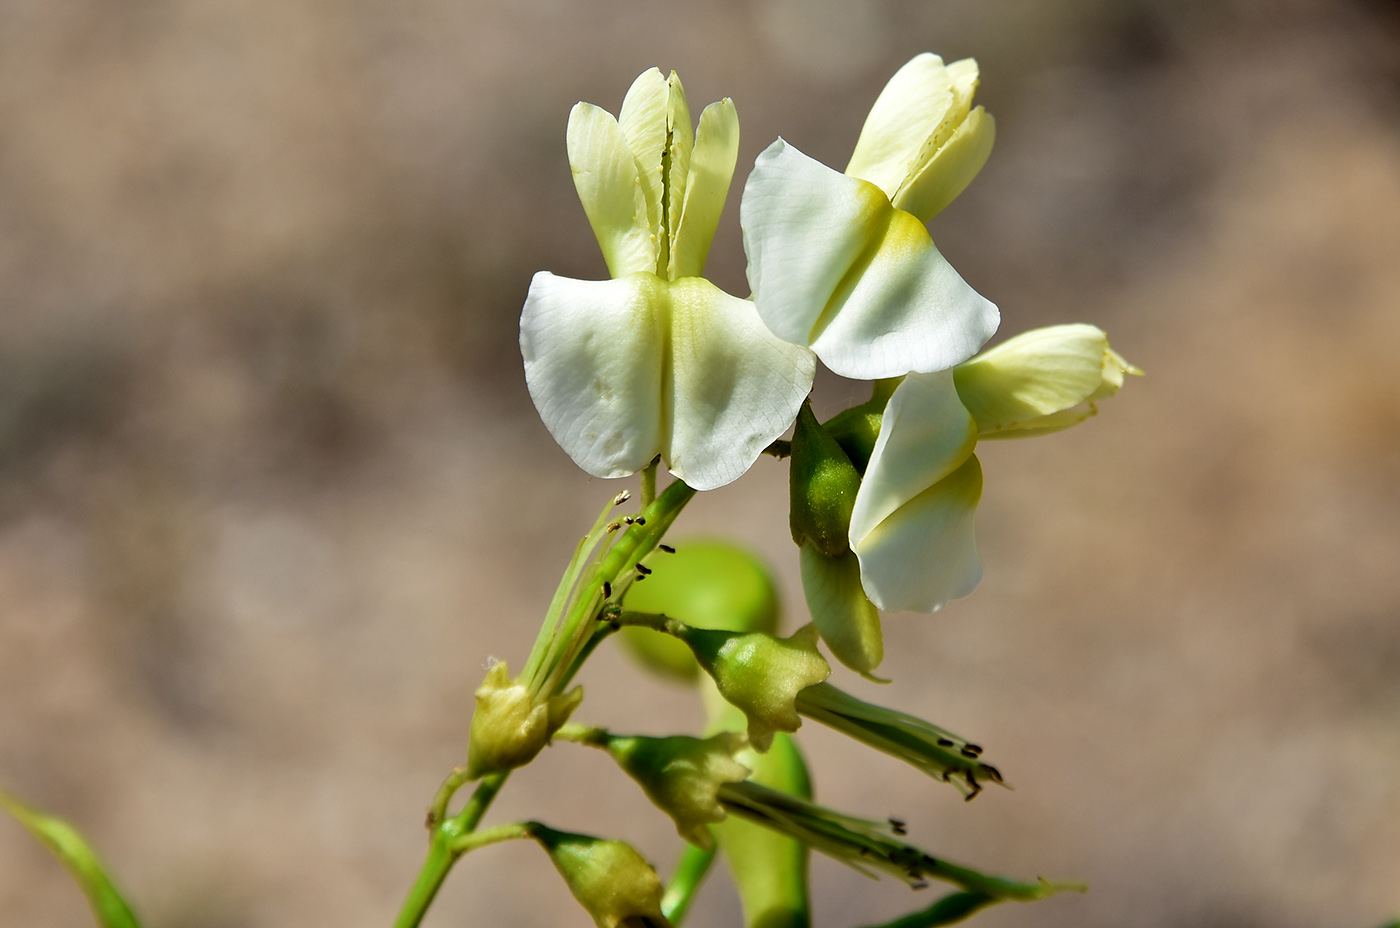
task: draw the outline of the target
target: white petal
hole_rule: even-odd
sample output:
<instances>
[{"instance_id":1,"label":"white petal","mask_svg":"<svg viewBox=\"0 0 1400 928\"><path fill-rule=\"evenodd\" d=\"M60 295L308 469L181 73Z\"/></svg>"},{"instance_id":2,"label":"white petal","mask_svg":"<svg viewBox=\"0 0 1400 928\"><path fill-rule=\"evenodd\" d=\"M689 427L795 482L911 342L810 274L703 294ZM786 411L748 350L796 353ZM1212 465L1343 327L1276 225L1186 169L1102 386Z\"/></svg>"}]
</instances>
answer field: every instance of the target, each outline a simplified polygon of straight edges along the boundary
<instances>
[{"instance_id":1,"label":"white petal","mask_svg":"<svg viewBox=\"0 0 1400 928\"><path fill-rule=\"evenodd\" d=\"M567 132L567 150L577 192L603 253L611 275L617 277L640 271L654 270L657 262L656 241L647 218L647 206L638 177L635 158L620 127L612 115L592 104L580 103L571 110Z\"/></svg>"},{"instance_id":2,"label":"white petal","mask_svg":"<svg viewBox=\"0 0 1400 928\"><path fill-rule=\"evenodd\" d=\"M667 287L670 309L670 371L666 408L669 412L669 427L664 454L672 472L699 490L712 489L735 480L751 466L763 449L791 425L812 384L816 362L809 351L777 339L763 326L751 302L727 295L703 278L691 277L675 281Z\"/></svg>"},{"instance_id":3,"label":"white petal","mask_svg":"<svg viewBox=\"0 0 1400 928\"><path fill-rule=\"evenodd\" d=\"M871 674L883 660L883 645L879 613L863 592L859 562L855 554L849 551L838 558L825 557L808 542L800 547L801 576L806 600L818 633L836 658L848 667L865 675Z\"/></svg>"},{"instance_id":4,"label":"white petal","mask_svg":"<svg viewBox=\"0 0 1400 928\"><path fill-rule=\"evenodd\" d=\"M670 90L666 126L669 145L665 180L666 198L665 224L667 237L667 268L658 271L674 281L679 275L673 272L676 260L672 256L679 224L682 215L693 147L693 138L691 117L683 87L678 76L672 71L668 82Z\"/></svg>"},{"instance_id":5,"label":"white petal","mask_svg":"<svg viewBox=\"0 0 1400 928\"><path fill-rule=\"evenodd\" d=\"M970 357L995 330L999 317L996 307L969 287L938 252L923 225L911 215L893 208L884 194L872 184L838 174L779 140L760 155L746 185L741 210L750 284L761 317L773 332L788 342L810 345L823 362L837 374L855 379L875 379L944 369Z\"/></svg>"},{"instance_id":6,"label":"white petal","mask_svg":"<svg viewBox=\"0 0 1400 928\"><path fill-rule=\"evenodd\" d=\"M685 196L671 256L673 278L700 276L721 215L736 165L739 140L739 125L736 110L731 100L726 98L706 107L700 119L685 185Z\"/></svg>"},{"instance_id":7,"label":"white petal","mask_svg":"<svg viewBox=\"0 0 1400 928\"><path fill-rule=\"evenodd\" d=\"M1062 428L1088 417L1090 413L1044 421L1097 397L1105 390L1106 378L1112 391L1122 382L1121 358L1111 354L1105 334L1093 325L1073 324L1036 329L1017 336L959 366L954 373L958 393L983 436L1007 430Z\"/></svg>"},{"instance_id":8,"label":"white petal","mask_svg":"<svg viewBox=\"0 0 1400 928\"><path fill-rule=\"evenodd\" d=\"M853 507L849 538L852 547L859 549L866 537L897 510L960 467L973 452L977 433L971 417L960 401L950 371L924 375L910 374L897 388L887 403L876 442Z\"/></svg>"},{"instance_id":9,"label":"white petal","mask_svg":"<svg viewBox=\"0 0 1400 928\"><path fill-rule=\"evenodd\" d=\"M662 422L661 394L664 333L657 311L656 287L663 283L653 275L639 274L610 281L580 281L541 272L534 275L521 318L521 346L529 392L546 426L563 450L584 470L597 477L621 477L641 469L660 451Z\"/></svg>"},{"instance_id":10,"label":"white petal","mask_svg":"<svg viewBox=\"0 0 1400 928\"><path fill-rule=\"evenodd\" d=\"M900 190L894 201L896 206L911 213L926 223L944 209L968 186L988 160L995 140L995 120L980 106L973 110L936 154L912 176Z\"/></svg>"},{"instance_id":11,"label":"white petal","mask_svg":"<svg viewBox=\"0 0 1400 928\"><path fill-rule=\"evenodd\" d=\"M975 454L957 470L898 509L865 537L856 552L860 562L863 587L872 602L882 610L935 612L950 600L970 594L980 581L982 570L975 544L974 518L982 487L982 472Z\"/></svg>"},{"instance_id":12,"label":"white petal","mask_svg":"<svg viewBox=\"0 0 1400 928\"><path fill-rule=\"evenodd\" d=\"M645 202L647 222L650 233L657 237L654 243L656 254L660 253L659 233L662 228L664 190L663 155L666 151L671 90L669 83L657 68L651 68L639 75L628 90L619 113L618 122L634 157ZM654 265L645 269L656 273L658 267Z\"/></svg>"},{"instance_id":13,"label":"white petal","mask_svg":"<svg viewBox=\"0 0 1400 928\"><path fill-rule=\"evenodd\" d=\"M955 104L954 82L940 57L925 52L915 57L896 72L877 99L867 118L845 173L875 183L892 200L910 173L916 169L927 142Z\"/></svg>"}]
</instances>

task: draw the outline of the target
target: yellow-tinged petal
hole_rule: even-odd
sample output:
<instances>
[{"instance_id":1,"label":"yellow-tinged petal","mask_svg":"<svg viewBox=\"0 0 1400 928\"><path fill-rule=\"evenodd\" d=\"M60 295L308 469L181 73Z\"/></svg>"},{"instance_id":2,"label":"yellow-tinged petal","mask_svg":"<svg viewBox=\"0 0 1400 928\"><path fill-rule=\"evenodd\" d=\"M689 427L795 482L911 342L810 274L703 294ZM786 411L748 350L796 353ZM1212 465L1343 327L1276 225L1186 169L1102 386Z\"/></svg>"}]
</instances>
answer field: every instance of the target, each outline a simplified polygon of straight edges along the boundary
<instances>
[{"instance_id":1,"label":"yellow-tinged petal","mask_svg":"<svg viewBox=\"0 0 1400 928\"><path fill-rule=\"evenodd\" d=\"M883 645L879 613L867 597L861 585L860 563L851 550L836 558L824 556L809 543L800 548L801 574L804 592L817 632L836 658L848 667L869 677L883 660Z\"/></svg>"},{"instance_id":2,"label":"yellow-tinged petal","mask_svg":"<svg viewBox=\"0 0 1400 928\"><path fill-rule=\"evenodd\" d=\"M969 595L980 581L982 570L975 544L974 518L982 487L982 472L976 456L972 455L955 471L903 505L864 537L855 551L860 561L863 587L873 604L886 611L936 612L951 599Z\"/></svg>"},{"instance_id":3,"label":"yellow-tinged petal","mask_svg":"<svg viewBox=\"0 0 1400 928\"><path fill-rule=\"evenodd\" d=\"M678 76L673 71L668 81L669 91L667 118L667 153L665 175L666 198L664 224L667 236L667 267L658 269L659 274L673 280L681 276L699 276L695 275L681 275L675 272L674 250L677 231L682 216L693 146L691 117L683 87Z\"/></svg>"},{"instance_id":4,"label":"yellow-tinged petal","mask_svg":"<svg viewBox=\"0 0 1400 928\"><path fill-rule=\"evenodd\" d=\"M939 56L924 52L906 63L890 80L873 105L864 125L845 173L875 183L893 200L911 172L916 169L926 144L955 105L954 81Z\"/></svg>"},{"instance_id":5,"label":"yellow-tinged petal","mask_svg":"<svg viewBox=\"0 0 1400 928\"><path fill-rule=\"evenodd\" d=\"M995 140L995 121L982 106L974 108L934 158L929 160L900 190L895 200L896 206L927 222L949 205L971 182L988 160Z\"/></svg>"},{"instance_id":6,"label":"yellow-tinged petal","mask_svg":"<svg viewBox=\"0 0 1400 928\"><path fill-rule=\"evenodd\" d=\"M580 103L571 110L567 132L567 151L577 192L613 277L656 269L657 243L648 218L648 207L638 175L636 160L624 132L611 114L592 104Z\"/></svg>"},{"instance_id":7,"label":"yellow-tinged petal","mask_svg":"<svg viewBox=\"0 0 1400 928\"><path fill-rule=\"evenodd\" d=\"M996 307L969 287L940 254L920 221L895 207L876 185L837 173L779 140L760 155L746 185L740 213L753 298L764 323L783 340L809 346L833 372L856 379L876 379L945 369L969 357L994 332L1000 317Z\"/></svg>"},{"instance_id":8,"label":"yellow-tinged petal","mask_svg":"<svg viewBox=\"0 0 1400 928\"><path fill-rule=\"evenodd\" d=\"M662 453L671 471L699 490L713 489L735 480L752 465L764 448L787 429L810 390L816 367L811 352L780 340L764 327L752 302L728 295L703 278L690 277L672 282L666 289L670 320L669 365L664 384L666 417Z\"/></svg>"},{"instance_id":9,"label":"yellow-tinged petal","mask_svg":"<svg viewBox=\"0 0 1400 928\"><path fill-rule=\"evenodd\" d=\"M646 221L649 234L653 237L654 255L660 256L665 248L662 242L665 194L663 158L667 148L671 90L669 83L657 68L651 68L639 75L628 90L619 113L618 122L634 158L646 206ZM651 266L637 269L658 272L655 257Z\"/></svg>"},{"instance_id":10,"label":"yellow-tinged petal","mask_svg":"<svg viewBox=\"0 0 1400 928\"><path fill-rule=\"evenodd\" d=\"M1121 387L1125 373L1140 373L1109 347L1106 335L1094 325L1072 324L1037 329L1021 334L955 368L954 377L961 401L975 419L981 437L1020 437L1064 429L1095 414L1093 402L1112 395Z\"/></svg>"},{"instance_id":11,"label":"yellow-tinged petal","mask_svg":"<svg viewBox=\"0 0 1400 928\"><path fill-rule=\"evenodd\" d=\"M924 375L910 374L896 389L886 406L879 434L853 508L850 531L850 546L858 551L866 537L897 510L960 467L972 453L978 436L972 417L960 402L951 371Z\"/></svg>"},{"instance_id":12,"label":"yellow-tinged petal","mask_svg":"<svg viewBox=\"0 0 1400 928\"><path fill-rule=\"evenodd\" d=\"M700 118L685 182L684 200L678 223L673 216L672 223L676 229L671 254L671 275L673 279L701 275L725 203L737 160L739 140L739 124L736 110L731 100L727 97L706 107Z\"/></svg>"}]
</instances>

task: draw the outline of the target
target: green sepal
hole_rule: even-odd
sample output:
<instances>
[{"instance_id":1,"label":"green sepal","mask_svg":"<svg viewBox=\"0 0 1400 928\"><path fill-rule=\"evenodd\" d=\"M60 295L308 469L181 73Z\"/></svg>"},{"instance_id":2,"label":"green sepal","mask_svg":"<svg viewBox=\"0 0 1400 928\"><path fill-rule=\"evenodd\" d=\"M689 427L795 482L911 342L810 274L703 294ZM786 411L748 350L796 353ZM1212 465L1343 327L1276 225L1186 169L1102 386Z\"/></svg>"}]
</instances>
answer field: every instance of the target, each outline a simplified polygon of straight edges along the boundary
<instances>
[{"instance_id":1,"label":"green sepal","mask_svg":"<svg viewBox=\"0 0 1400 928\"><path fill-rule=\"evenodd\" d=\"M623 601L627 609L672 617L694 627L745 632L775 632L779 614L778 590L766 565L759 558L738 547L722 541L693 541L678 545L674 553L655 552L644 561L650 570L645 583L632 584ZM620 637L628 651L647 669L684 682L694 682L701 671L687 646L669 635L645 627L633 626L621 629Z\"/></svg>"},{"instance_id":2,"label":"green sepal","mask_svg":"<svg viewBox=\"0 0 1400 928\"><path fill-rule=\"evenodd\" d=\"M481 685L475 692L476 707L470 722L466 770L467 779L475 779L487 774L502 773L529 763L549 742L554 733L563 725L582 700L584 691L579 687L547 699L534 698L523 683L510 679L507 665L501 661L491 667Z\"/></svg>"},{"instance_id":3,"label":"green sepal","mask_svg":"<svg viewBox=\"0 0 1400 928\"><path fill-rule=\"evenodd\" d=\"M843 449L815 418L808 403L804 403L797 417L791 447L790 482L790 526L794 542L800 546L807 542L824 555L835 558L849 550L849 532L851 513L860 484L860 475Z\"/></svg>"},{"instance_id":4,"label":"green sepal","mask_svg":"<svg viewBox=\"0 0 1400 928\"><path fill-rule=\"evenodd\" d=\"M903 379L902 377L876 381L872 397L868 402L844 410L821 425L842 449L860 475L864 475L881 427L884 411L892 394Z\"/></svg>"},{"instance_id":5,"label":"green sepal","mask_svg":"<svg viewBox=\"0 0 1400 928\"><path fill-rule=\"evenodd\" d=\"M983 894L972 892L956 892L943 897L929 907L871 928L936 928L962 921L983 908L993 904L998 900Z\"/></svg>"},{"instance_id":6,"label":"green sepal","mask_svg":"<svg viewBox=\"0 0 1400 928\"><path fill-rule=\"evenodd\" d=\"M4 790L0 790L0 806L8 811L68 869L90 902L96 922L102 928L140 928L140 923L107 874L105 868L90 844L76 828L64 820L39 812Z\"/></svg>"},{"instance_id":7,"label":"green sepal","mask_svg":"<svg viewBox=\"0 0 1400 928\"><path fill-rule=\"evenodd\" d=\"M663 892L660 880L652 866L633 848L624 842L558 831L536 823L530 823L530 833L546 851L574 897L590 914L598 928L669 928L669 923L662 914L660 905Z\"/></svg>"},{"instance_id":8,"label":"green sepal","mask_svg":"<svg viewBox=\"0 0 1400 928\"><path fill-rule=\"evenodd\" d=\"M726 701L743 711L747 719L749 741L759 752L767 751L776 731L795 732L802 722L795 707L797 694L811 684L822 682L830 673L830 667L816 648L817 635L814 626L805 626L786 639L756 632L746 634L702 629L671 623L673 633L687 644Z\"/></svg>"},{"instance_id":9,"label":"green sepal","mask_svg":"<svg viewBox=\"0 0 1400 928\"><path fill-rule=\"evenodd\" d=\"M750 775L750 769L736 759L736 754L746 747L744 735L726 730L706 739L683 736L657 737L635 736L607 736L606 749L623 770L641 786L653 803L673 819L682 838L702 848L713 847L713 840L707 825L722 822L727 815L715 797L723 783L742 781Z\"/></svg>"}]
</instances>

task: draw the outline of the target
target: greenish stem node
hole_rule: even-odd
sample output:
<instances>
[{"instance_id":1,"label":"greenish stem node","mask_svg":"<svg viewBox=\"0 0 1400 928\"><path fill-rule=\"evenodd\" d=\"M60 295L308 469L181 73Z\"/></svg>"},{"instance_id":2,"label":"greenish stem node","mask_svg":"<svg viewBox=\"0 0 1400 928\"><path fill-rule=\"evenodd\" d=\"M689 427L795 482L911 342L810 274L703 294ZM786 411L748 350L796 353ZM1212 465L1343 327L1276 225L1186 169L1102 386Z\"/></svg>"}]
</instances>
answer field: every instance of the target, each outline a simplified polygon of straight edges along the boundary
<instances>
[{"instance_id":1,"label":"greenish stem node","mask_svg":"<svg viewBox=\"0 0 1400 928\"><path fill-rule=\"evenodd\" d=\"M716 854L716 846L706 849L687 843L671 880L662 898L661 906L663 914L674 928L678 928L686 915L693 900L708 873Z\"/></svg>"},{"instance_id":2,"label":"greenish stem node","mask_svg":"<svg viewBox=\"0 0 1400 928\"><path fill-rule=\"evenodd\" d=\"M396 928L415 928L419 925L451 868L463 851L455 850L453 844L463 836L473 832L508 777L508 773L496 773L483 778L462 810L454 817L439 820L433 827L427 856L394 924ZM454 778L450 774L439 791L440 798ZM447 793L447 801L456 787L452 787Z\"/></svg>"}]
</instances>

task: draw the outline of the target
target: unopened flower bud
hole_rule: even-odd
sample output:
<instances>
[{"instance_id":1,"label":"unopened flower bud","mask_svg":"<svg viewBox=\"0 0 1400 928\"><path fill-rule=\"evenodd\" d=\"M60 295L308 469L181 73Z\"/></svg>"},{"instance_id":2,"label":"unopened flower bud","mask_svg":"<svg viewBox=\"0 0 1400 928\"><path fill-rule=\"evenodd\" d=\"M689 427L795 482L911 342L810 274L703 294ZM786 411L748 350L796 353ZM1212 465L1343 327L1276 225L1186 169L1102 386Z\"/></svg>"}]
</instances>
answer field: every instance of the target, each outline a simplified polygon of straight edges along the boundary
<instances>
[{"instance_id":1,"label":"unopened flower bud","mask_svg":"<svg viewBox=\"0 0 1400 928\"><path fill-rule=\"evenodd\" d=\"M804 404L797 417L792 442L790 472L790 524L793 540L800 546L808 543L827 557L838 557L849 550L849 528L852 509L860 484L860 475L843 449L815 418L809 404Z\"/></svg>"},{"instance_id":2,"label":"unopened flower bud","mask_svg":"<svg viewBox=\"0 0 1400 928\"><path fill-rule=\"evenodd\" d=\"M802 722L795 708L796 695L806 687L825 680L831 668L817 650L815 629L809 624L784 640L764 633L738 633L681 627L676 634L689 645L700 664L711 676L724 699L744 712L748 722L748 738L758 751L767 751L775 731L795 732Z\"/></svg>"},{"instance_id":3,"label":"unopened flower bud","mask_svg":"<svg viewBox=\"0 0 1400 928\"><path fill-rule=\"evenodd\" d=\"M1025 437L1065 429L1096 414L1096 401L1112 396L1123 386L1125 374L1142 375L1140 371L1111 349L1104 331L1087 324L1066 324L1036 329L1020 334L954 368L954 378L959 399L973 417L980 438Z\"/></svg>"},{"instance_id":4,"label":"unopened flower bud","mask_svg":"<svg viewBox=\"0 0 1400 928\"><path fill-rule=\"evenodd\" d=\"M727 815L715 797L722 784L741 781L749 777L750 769L735 759L735 754L746 747L746 739L737 732L722 732L708 739L678 736L660 738L637 736L610 736L605 747L622 768L641 785L649 798L675 821L678 832L684 839L703 848L714 846L707 826L724 820Z\"/></svg>"},{"instance_id":5,"label":"unopened flower bud","mask_svg":"<svg viewBox=\"0 0 1400 928\"><path fill-rule=\"evenodd\" d=\"M504 772L529 763L545 747L556 730L566 722L583 697L582 687L542 701L534 701L524 683L510 681L507 665L502 661L492 666L482 684L475 692L476 708L471 721L468 747L467 774L470 779L493 773Z\"/></svg>"},{"instance_id":6,"label":"unopened flower bud","mask_svg":"<svg viewBox=\"0 0 1400 928\"><path fill-rule=\"evenodd\" d=\"M541 825L533 825L531 834L543 846L574 897L592 917L598 928L670 928L661 911L662 885L655 871L638 852L625 842L557 831Z\"/></svg>"},{"instance_id":7,"label":"unopened flower bud","mask_svg":"<svg viewBox=\"0 0 1400 928\"><path fill-rule=\"evenodd\" d=\"M824 556L809 542L802 545L800 553L801 576L805 595L815 628L834 656L848 667L869 678L883 660L883 643L879 612L867 597L861 584L860 566L856 553L850 550L835 558Z\"/></svg>"},{"instance_id":8,"label":"unopened flower bud","mask_svg":"<svg viewBox=\"0 0 1400 928\"><path fill-rule=\"evenodd\" d=\"M727 543L695 541L678 545L675 551L654 554L645 561L651 570L646 583L633 585L626 594L626 608L639 612L662 614L694 627L745 632L756 631L771 632L776 630L779 610L776 586L766 566L750 553ZM624 627L619 636L632 654L647 668L686 682L695 682L700 671L688 647L671 636L645 627Z\"/></svg>"}]
</instances>

